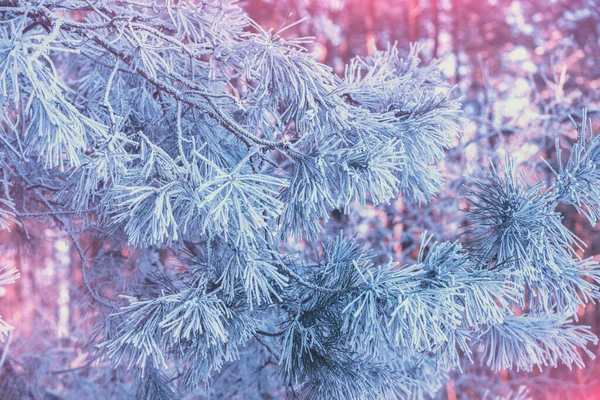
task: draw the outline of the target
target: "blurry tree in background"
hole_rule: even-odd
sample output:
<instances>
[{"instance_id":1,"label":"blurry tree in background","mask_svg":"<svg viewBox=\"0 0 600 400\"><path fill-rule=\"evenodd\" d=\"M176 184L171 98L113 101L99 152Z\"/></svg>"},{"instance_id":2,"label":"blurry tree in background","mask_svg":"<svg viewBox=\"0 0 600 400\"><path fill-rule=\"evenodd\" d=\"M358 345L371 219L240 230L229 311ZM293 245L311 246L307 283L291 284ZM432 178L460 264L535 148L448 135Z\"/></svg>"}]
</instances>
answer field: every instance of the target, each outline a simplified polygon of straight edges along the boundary
<instances>
[{"instance_id":1,"label":"blurry tree in background","mask_svg":"<svg viewBox=\"0 0 600 400\"><path fill-rule=\"evenodd\" d=\"M594 226L600 215L600 139L593 134L598 111L600 7L594 1L358 0L138 1L0 0L0 218L2 255L0 266L0 397L5 398L350 398L587 398L598 389L593 359L600 325L593 302L599 297L600 266L590 257L600 253Z\"/></svg>"}]
</instances>

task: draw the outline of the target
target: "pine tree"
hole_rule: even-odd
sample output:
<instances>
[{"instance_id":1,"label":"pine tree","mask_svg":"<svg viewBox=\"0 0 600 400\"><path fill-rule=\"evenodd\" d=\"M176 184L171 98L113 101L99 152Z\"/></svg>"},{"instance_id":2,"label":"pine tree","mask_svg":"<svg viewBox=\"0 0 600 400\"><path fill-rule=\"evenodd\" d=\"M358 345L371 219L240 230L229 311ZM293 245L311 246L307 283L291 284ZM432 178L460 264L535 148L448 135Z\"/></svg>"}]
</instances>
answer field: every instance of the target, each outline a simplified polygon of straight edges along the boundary
<instances>
[{"instance_id":1,"label":"pine tree","mask_svg":"<svg viewBox=\"0 0 600 400\"><path fill-rule=\"evenodd\" d=\"M4 229L37 217L54 221L67 233L80 256L82 281L100 317L91 341L98 359L110 361L116 373L135 377L127 395L133 398L167 399L206 394L221 398L436 398L451 372L467 360L495 371L505 369L528 370L558 365L583 366L588 344L597 340L589 327L576 324L578 307L598 299L599 264L578 255L584 243L564 226L559 204L572 205L594 224L600 217L600 138L593 136L585 116L567 163L550 166L550 184L519 171L513 160L493 161L463 189L469 223L454 240L435 242L425 232L417 258L405 265L369 249L370 244L326 228L332 211L351 215L359 205L385 205L400 195L407 201L424 204L434 198L442 183L439 164L459 133L460 108L435 64L420 66L418 45L404 58L394 46L351 61L342 79L304 50L308 38L285 38L289 25L266 31L249 19L233 0L153 1L0 0L0 161L2 188L0 226ZM103 241L94 254L87 253L84 243L96 239ZM0 276L0 284L10 283L19 276L12 270ZM120 271L133 261L136 270L126 277ZM513 392L513 398L526 398L526 388ZM11 330L0 324L0 340ZM130 251L130 261L113 257ZM7 380L0 389L11 390Z\"/></svg>"}]
</instances>

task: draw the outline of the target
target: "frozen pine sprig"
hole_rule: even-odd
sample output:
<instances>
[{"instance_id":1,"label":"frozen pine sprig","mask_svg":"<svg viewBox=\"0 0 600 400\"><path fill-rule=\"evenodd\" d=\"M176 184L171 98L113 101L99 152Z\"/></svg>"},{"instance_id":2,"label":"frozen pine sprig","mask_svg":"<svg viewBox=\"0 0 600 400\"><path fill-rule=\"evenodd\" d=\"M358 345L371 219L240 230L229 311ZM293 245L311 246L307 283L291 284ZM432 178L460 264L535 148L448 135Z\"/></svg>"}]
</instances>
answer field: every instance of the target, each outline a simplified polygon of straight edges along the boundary
<instances>
[{"instance_id":1,"label":"frozen pine sprig","mask_svg":"<svg viewBox=\"0 0 600 400\"><path fill-rule=\"evenodd\" d=\"M553 292L556 282L569 274L564 271L577 269L578 257L574 250L583 248L584 243L562 224L563 216L556 209L556 190L552 187L548 188L541 182L532 185L527 182L524 175L518 176L513 158L508 158L504 164L501 175L493 164L483 169L484 179L472 179L470 185L465 191L470 204L467 216L472 226L466 231L468 247L479 259L500 269L509 268L517 271L510 280L538 290L525 292L529 297L527 308L550 310L556 308L573 310L578 302L577 296L571 297L571 301L564 303L562 296L555 296Z\"/></svg>"},{"instance_id":2,"label":"frozen pine sprig","mask_svg":"<svg viewBox=\"0 0 600 400\"><path fill-rule=\"evenodd\" d=\"M518 287L507 282L504 274L487 271L478 271L465 252L455 243L435 244L422 253L416 264L399 268L394 262L378 267L371 262L372 252L362 252L357 243L339 237L325 246L323 257L319 260L314 284L327 290L303 288L299 297L307 299L300 304L291 302L287 307L295 313L294 321L284 326L282 358L283 368L293 381L304 379L293 372L321 370L319 359L326 360L336 354L337 348L353 354L371 355L384 360L390 352L403 358L423 354L436 354L440 368L450 368L457 364L460 352L470 352L469 342L473 334L487 324L502 322L505 316L510 314L510 304L516 300Z\"/></svg>"},{"instance_id":3,"label":"frozen pine sprig","mask_svg":"<svg viewBox=\"0 0 600 400\"><path fill-rule=\"evenodd\" d=\"M393 267L379 270L389 275L384 279L380 279L387 307L387 324L391 338L396 347L403 349L410 354L417 352L433 352L448 358L448 364L457 363L458 351L469 352L467 343L470 330L478 330L480 326L491 321L501 322L506 314L510 314L510 303L517 298L518 287L508 283L505 275L491 271L480 271L460 245L456 243L434 243L428 249L424 241L417 263L397 269Z\"/></svg>"},{"instance_id":4,"label":"frozen pine sprig","mask_svg":"<svg viewBox=\"0 0 600 400\"><path fill-rule=\"evenodd\" d=\"M149 369L144 377L137 379L135 387L135 395L137 399L167 400L171 400L182 395L177 390L171 382L169 382L168 378L162 371L154 369Z\"/></svg>"},{"instance_id":5,"label":"frozen pine sprig","mask_svg":"<svg viewBox=\"0 0 600 400\"><path fill-rule=\"evenodd\" d=\"M398 193L399 181L397 177L402 167L404 158L397 148L400 145L396 142L381 141L372 143L366 143L355 146L338 150L334 154L340 161L333 172L332 183L337 188L339 206L348 211L352 200L365 203L368 198L375 205L388 202Z\"/></svg>"},{"instance_id":6,"label":"frozen pine sprig","mask_svg":"<svg viewBox=\"0 0 600 400\"><path fill-rule=\"evenodd\" d=\"M493 164L483 169L484 180L471 180L472 185L466 189L470 204L468 217L473 224L471 231L473 251L481 252L481 256L502 264L512 260L533 277L536 268L543 266L557 271L561 270L563 262L573 254L572 245L582 243L562 225L562 215L554 210L554 192L547 190L541 182L531 186L524 176L517 173L514 159L508 158L502 167L502 176Z\"/></svg>"},{"instance_id":7,"label":"frozen pine sprig","mask_svg":"<svg viewBox=\"0 0 600 400\"><path fill-rule=\"evenodd\" d=\"M409 386L409 393L406 398L412 400L427 398L436 398L442 388L446 383L449 377L448 373L449 369L439 364L437 357L425 354L420 354L407 360L403 360L400 364L402 369L407 376L412 378L412 382Z\"/></svg>"},{"instance_id":8,"label":"frozen pine sprig","mask_svg":"<svg viewBox=\"0 0 600 400\"><path fill-rule=\"evenodd\" d=\"M419 53L422 47L413 45L406 59L402 58L396 46L390 46L385 50L377 50L369 58L354 58L346 68L344 81L337 91L353 104L366 108L374 112L385 112L386 122L394 127L389 130L389 134L399 138L403 146L401 154L406 160L399 177L403 196L409 201L425 202L431 199L439 189L441 185L436 165L444 157L444 150L452 146L458 132L458 115L459 103L449 97L450 88L443 80L435 63L425 66L420 66Z\"/></svg>"},{"instance_id":9,"label":"frozen pine sprig","mask_svg":"<svg viewBox=\"0 0 600 400\"><path fill-rule=\"evenodd\" d=\"M304 132L311 131L325 136L324 123L326 119L340 119L339 123L346 123L339 117L345 114L330 112L339 107L345 107L343 99L329 94L336 88L336 78L329 66L325 66L307 55L305 44L311 42L309 38L285 39L283 34L291 25L283 26L277 31L266 31L254 23L257 33L250 36L248 40L240 41L226 50L223 64L244 74L249 82L246 88L242 101L247 107L253 109L253 113L248 115L252 118L260 118L264 120L264 114L276 115L275 123L268 121L263 122L270 128L266 132L270 138L278 130L286 130L288 134L302 136ZM262 115L254 115L259 111Z\"/></svg>"},{"instance_id":10,"label":"frozen pine sprig","mask_svg":"<svg viewBox=\"0 0 600 400\"><path fill-rule=\"evenodd\" d=\"M104 350L104 354L116 365L125 362L129 368L138 367L143 377L146 370L163 370L169 357L178 357L181 361L182 372L188 383L185 390L192 390L208 378L226 362L234 361L238 356L239 347L251 338L256 328L256 322L239 305L229 304L218 298L215 292L207 292L206 281L195 282L195 286L190 286L180 281L171 281L165 276L162 285L162 295L145 301L134 297L125 297L129 304L121 308L121 312L111 315L118 327L115 332L107 332L103 342L98 344L98 348Z\"/></svg>"},{"instance_id":11,"label":"frozen pine sprig","mask_svg":"<svg viewBox=\"0 0 600 400\"><path fill-rule=\"evenodd\" d=\"M587 343L597 343L597 337L591 332L587 326L577 326L559 316L535 315L508 316L501 324L491 325L478 339L484 347L481 361L494 370L513 369L530 371L534 367L557 366L559 362L571 367L576 366L580 368L585 367L581 352L594 359L594 354L587 349Z\"/></svg>"},{"instance_id":12,"label":"frozen pine sprig","mask_svg":"<svg viewBox=\"0 0 600 400\"><path fill-rule=\"evenodd\" d=\"M311 377L302 387L300 394L303 398L316 400L325 398L348 399L356 400L368 398L401 398L408 395L413 385L412 380L404 374L404 371L397 371L393 365L381 364L377 365L367 361L358 360L350 358L342 361L341 365L322 369ZM348 363L345 369L343 363Z\"/></svg>"},{"instance_id":13,"label":"frozen pine sprig","mask_svg":"<svg viewBox=\"0 0 600 400\"><path fill-rule=\"evenodd\" d=\"M307 38L287 38L289 23L268 31L251 21L234 0L156 1L107 0L103 2L0 0L0 161L3 193L0 206L0 227L7 228L29 217L49 218L68 233L80 255L82 280L96 307L110 309L100 323L96 352L111 363L122 382L131 382L130 397L177 398L199 396L265 398L275 394L292 398L435 398L462 358L477 360L482 354L490 367L526 369L533 365L580 364L584 360L577 352L594 340L588 330L568 322L579 307L598 298L599 264L576 257L582 242L563 226L557 203L572 203L593 221L598 218L596 184L597 140L585 129L566 167L559 168L556 187L528 183L509 159L502 172L492 166L470 184L470 224L459 240L434 242L425 234L417 260L375 262L384 258L357 239L331 235L327 223L333 209L350 215L358 205L378 206L402 198L419 203L433 198L443 181L437 167L456 138L459 106L435 63L422 66L417 45L405 56L394 46L351 61L342 80L306 50ZM110 266L97 262L91 266L81 238L87 235L103 244L102 252L118 255ZM123 282L101 281L91 272L123 267ZM0 276L0 283L15 280L13 272ZM79 226L92 228L79 235Z\"/></svg>"},{"instance_id":14,"label":"frozen pine sprig","mask_svg":"<svg viewBox=\"0 0 600 400\"><path fill-rule=\"evenodd\" d=\"M558 137L556 141L556 157L558 161L558 171L550 167L556 177L556 183L558 194L557 201L572 205L587 217L591 224L595 224L600 217L600 138L592 132L592 121L587 117L587 113L584 108L582 122L579 126L573 121L578 131L578 137L570 152L569 157L566 163L562 163L562 151Z\"/></svg>"},{"instance_id":15,"label":"frozen pine sprig","mask_svg":"<svg viewBox=\"0 0 600 400\"><path fill-rule=\"evenodd\" d=\"M572 264L559 273L552 271L546 271L543 276L535 282L535 291L527 291L524 295L524 301L530 310L537 312L546 312L554 309L558 310L565 315L569 315L576 319L579 307L584 306L589 303L593 303L600 299L600 293L598 290L598 285L600 281L600 267L597 261L590 259L584 260L573 260ZM555 290L559 286L562 290Z\"/></svg>"},{"instance_id":16,"label":"frozen pine sprig","mask_svg":"<svg viewBox=\"0 0 600 400\"><path fill-rule=\"evenodd\" d=\"M310 239L314 238L324 230L321 224L322 220L326 221L329 217L328 211L335 207L335 203L328 179L328 173L329 167L320 156L316 155L312 157L299 157L296 161L289 187L282 192L282 198L285 204L283 219L282 236L286 237L293 234L296 238L306 237Z\"/></svg>"},{"instance_id":17,"label":"frozen pine sprig","mask_svg":"<svg viewBox=\"0 0 600 400\"><path fill-rule=\"evenodd\" d=\"M286 204L283 219L282 234L286 235L290 233L297 237L315 238L322 230L322 223L328 220L330 211L337 208L349 213L351 205L356 202L364 204L368 202L374 205L390 202L400 191L400 182L398 178L404 164L404 159L402 145L399 141L389 138L374 137L375 133L367 131L347 139L350 143L344 143L337 137L322 143L322 153L309 157L299 157L294 167L291 183L282 193L282 198ZM383 129L382 124L374 123L374 128Z\"/></svg>"}]
</instances>

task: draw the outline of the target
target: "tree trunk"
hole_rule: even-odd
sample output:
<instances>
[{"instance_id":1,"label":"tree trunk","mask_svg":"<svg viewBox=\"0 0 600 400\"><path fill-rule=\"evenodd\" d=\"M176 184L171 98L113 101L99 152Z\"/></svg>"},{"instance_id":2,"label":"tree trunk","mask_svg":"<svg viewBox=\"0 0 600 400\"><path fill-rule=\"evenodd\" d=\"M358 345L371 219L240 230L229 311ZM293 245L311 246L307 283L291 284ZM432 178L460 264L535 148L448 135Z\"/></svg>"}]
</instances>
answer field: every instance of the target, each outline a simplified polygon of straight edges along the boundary
<instances>
[{"instance_id":1,"label":"tree trunk","mask_svg":"<svg viewBox=\"0 0 600 400\"><path fill-rule=\"evenodd\" d=\"M439 12L438 0L430 0L430 4L432 15L432 20L434 32L433 33L433 38L434 42L433 49L433 58L436 59L438 58L439 44L439 33L440 29Z\"/></svg>"}]
</instances>

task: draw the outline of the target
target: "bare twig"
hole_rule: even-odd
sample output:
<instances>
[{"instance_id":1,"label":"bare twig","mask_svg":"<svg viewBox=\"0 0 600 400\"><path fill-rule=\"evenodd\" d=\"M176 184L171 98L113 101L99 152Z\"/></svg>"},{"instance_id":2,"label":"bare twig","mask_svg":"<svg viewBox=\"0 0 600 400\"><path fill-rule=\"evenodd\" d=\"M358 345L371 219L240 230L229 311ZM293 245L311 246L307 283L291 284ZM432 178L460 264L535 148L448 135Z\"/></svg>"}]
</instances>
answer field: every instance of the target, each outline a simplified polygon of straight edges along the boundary
<instances>
[{"instance_id":1,"label":"bare twig","mask_svg":"<svg viewBox=\"0 0 600 400\"><path fill-rule=\"evenodd\" d=\"M265 347L270 354L274 357L277 362L279 362L280 358L280 357L264 340L257 335L254 335L254 337L257 341L258 342Z\"/></svg>"}]
</instances>

